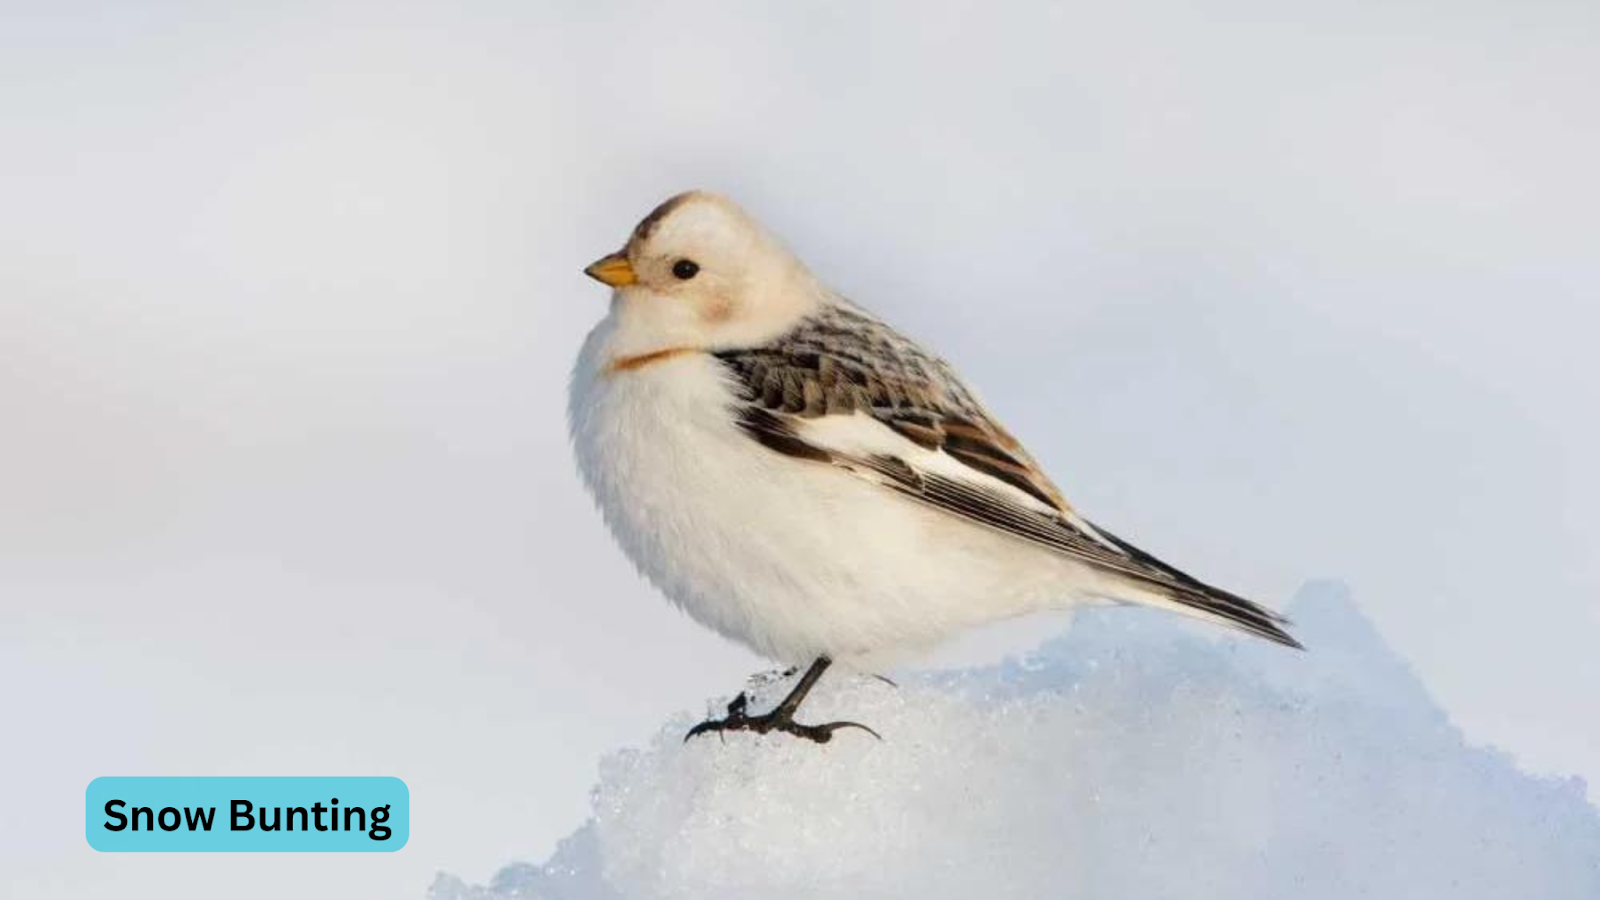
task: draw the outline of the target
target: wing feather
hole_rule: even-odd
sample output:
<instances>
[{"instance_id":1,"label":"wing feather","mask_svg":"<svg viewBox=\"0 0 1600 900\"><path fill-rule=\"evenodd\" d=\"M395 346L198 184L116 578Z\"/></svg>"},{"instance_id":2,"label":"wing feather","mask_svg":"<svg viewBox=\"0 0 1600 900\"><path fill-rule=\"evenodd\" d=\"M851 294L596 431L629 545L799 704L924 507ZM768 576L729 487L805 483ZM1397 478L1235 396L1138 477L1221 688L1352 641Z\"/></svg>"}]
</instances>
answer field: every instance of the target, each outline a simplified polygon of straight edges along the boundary
<instances>
[{"instance_id":1,"label":"wing feather","mask_svg":"<svg viewBox=\"0 0 1600 900\"><path fill-rule=\"evenodd\" d=\"M1177 607L1285 645L1301 646L1280 627L1287 621L1263 606L1199 581L1080 517L1016 440L993 420L949 367L882 322L852 306L840 305L818 313L784 336L760 347L718 352L741 396L739 423L745 432L771 450L805 460L837 466L941 511L1068 556L1155 593ZM822 421L850 424L864 420L880 439L852 442L829 438ZM915 460L929 451L960 464L955 467L918 465Z\"/></svg>"}]
</instances>

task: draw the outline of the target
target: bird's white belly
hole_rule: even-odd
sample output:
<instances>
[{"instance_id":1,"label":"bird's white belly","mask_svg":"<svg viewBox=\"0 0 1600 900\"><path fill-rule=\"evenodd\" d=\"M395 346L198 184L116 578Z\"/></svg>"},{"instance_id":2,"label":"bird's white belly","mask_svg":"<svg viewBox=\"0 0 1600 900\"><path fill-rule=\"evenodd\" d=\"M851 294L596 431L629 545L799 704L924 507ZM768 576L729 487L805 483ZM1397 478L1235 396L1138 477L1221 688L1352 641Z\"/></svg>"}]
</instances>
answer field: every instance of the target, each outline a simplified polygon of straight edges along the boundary
<instances>
[{"instance_id":1,"label":"bird's white belly","mask_svg":"<svg viewBox=\"0 0 1600 900\"><path fill-rule=\"evenodd\" d=\"M643 574L697 621L769 657L798 665L822 654L847 663L874 664L923 648L968 627L1048 607L1059 608L1072 597L1080 568L1034 547L932 510L840 469L783 455L754 442L738 428L728 408L729 395L716 359L698 354L665 359L634 371L602 375L581 363L573 385L572 427L580 467L615 537Z\"/></svg>"}]
</instances>

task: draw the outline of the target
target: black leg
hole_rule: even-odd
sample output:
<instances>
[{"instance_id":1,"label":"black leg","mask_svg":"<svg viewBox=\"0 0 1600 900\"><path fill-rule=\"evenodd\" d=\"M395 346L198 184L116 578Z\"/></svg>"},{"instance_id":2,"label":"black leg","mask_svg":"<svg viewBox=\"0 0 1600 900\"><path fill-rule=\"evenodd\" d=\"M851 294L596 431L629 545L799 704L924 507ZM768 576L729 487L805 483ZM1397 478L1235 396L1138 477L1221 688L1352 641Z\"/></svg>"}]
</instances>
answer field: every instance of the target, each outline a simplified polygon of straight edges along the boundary
<instances>
[{"instance_id":1,"label":"black leg","mask_svg":"<svg viewBox=\"0 0 1600 900\"><path fill-rule=\"evenodd\" d=\"M770 712L755 717L746 713L748 697L742 692L728 705L726 718L718 720L707 720L697 725L685 735L685 740L707 732L751 731L761 734L779 731L821 743L827 743L837 729L848 727L859 728L881 739L877 732L862 724L845 721L816 725L805 725L795 722L793 717L803 701L832 662L828 657L819 657L807 670L786 697Z\"/></svg>"},{"instance_id":2,"label":"black leg","mask_svg":"<svg viewBox=\"0 0 1600 900\"><path fill-rule=\"evenodd\" d=\"M801 677L795 686L772 712L792 717L806 697L831 664L829 657L818 657Z\"/></svg>"}]
</instances>

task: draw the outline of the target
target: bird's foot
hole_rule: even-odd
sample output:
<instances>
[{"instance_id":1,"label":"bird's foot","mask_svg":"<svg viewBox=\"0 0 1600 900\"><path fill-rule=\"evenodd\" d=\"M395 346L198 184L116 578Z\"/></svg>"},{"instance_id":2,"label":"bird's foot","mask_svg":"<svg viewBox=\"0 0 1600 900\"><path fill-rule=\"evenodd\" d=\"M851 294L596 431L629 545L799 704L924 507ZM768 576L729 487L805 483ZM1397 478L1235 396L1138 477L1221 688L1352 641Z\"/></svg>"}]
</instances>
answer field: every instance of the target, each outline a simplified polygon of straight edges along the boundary
<instances>
[{"instance_id":1,"label":"bird's foot","mask_svg":"<svg viewBox=\"0 0 1600 900\"><path fill-rule=\"evenodd\" d=\"M742 692L727 705L727 715L721 719L708 719L693 727L685 736L685 742L699 735L712 732L722 735L729 731L750 731L762 735L775 731L781 732L822 744L830 741L835 731L844 728L858 728L881 740L881 735L869 727L856 722L842 721L817 725L808 725L794 722L791 711L782 705L770 712L759 715L751 715L747 713L748 697Z\"/></svg>"}]
</instances>

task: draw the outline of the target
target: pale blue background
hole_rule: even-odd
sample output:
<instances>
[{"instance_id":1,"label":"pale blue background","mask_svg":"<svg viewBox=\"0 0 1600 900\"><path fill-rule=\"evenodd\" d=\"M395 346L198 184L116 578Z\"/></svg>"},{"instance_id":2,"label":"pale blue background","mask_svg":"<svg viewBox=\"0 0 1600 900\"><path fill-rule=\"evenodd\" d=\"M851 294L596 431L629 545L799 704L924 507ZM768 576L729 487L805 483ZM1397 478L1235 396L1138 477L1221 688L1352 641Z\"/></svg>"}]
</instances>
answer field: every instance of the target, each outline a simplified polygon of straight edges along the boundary
<instances>
[{"instance_id":1,"label":"pale blue background","mask_svg":"<svg viewBox=\"0 0 1600 900\"><path fill-rule=\"evenodd\" d=\"M605 293L578 273L667 193L698 184L731 192L788 238L827 280L924 339L960 365L1079 506L1113 529L1218 582L1279 604L1309 575L1341 576L1470 737L1508 747L1531 770L1600 776L1597 419L1600 8L1588 0L1071 3L550 4L9 2L0 7L0 680L7 782L0 790L0 893L24 897L416 897L440 867L480 881L510 858L540 859L583 818L600 753L649 736L665 715L731 689L761 662L692 626L643 587L613 547L573 475L562 422L568 366ZM95 855L82 841L82 786L109 774L396 774L414 793L414 835L402 853L302 856Z\"/></svg>"}]
</instances>

